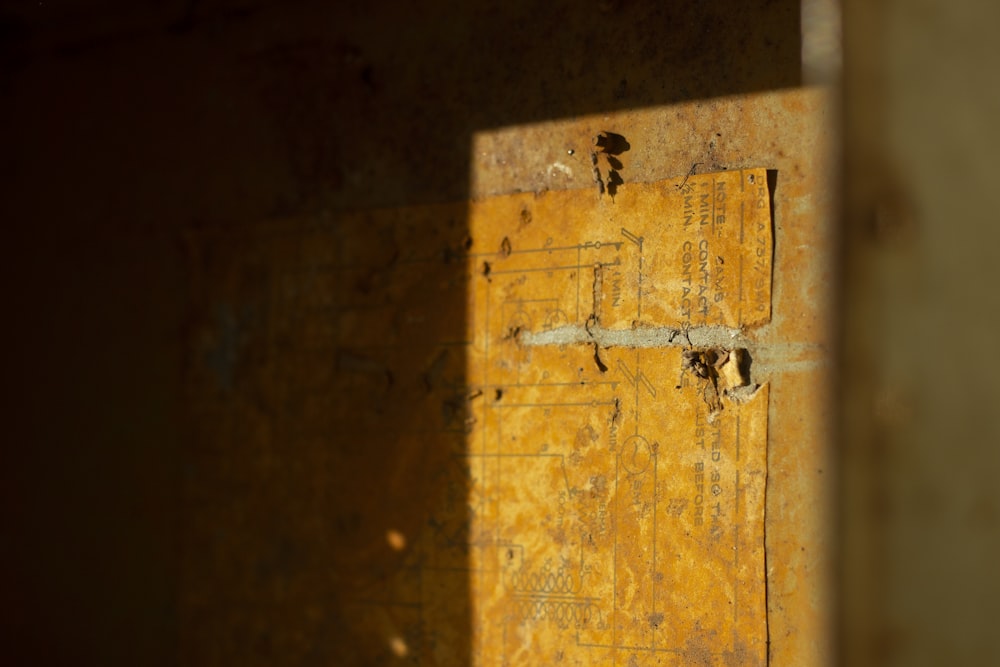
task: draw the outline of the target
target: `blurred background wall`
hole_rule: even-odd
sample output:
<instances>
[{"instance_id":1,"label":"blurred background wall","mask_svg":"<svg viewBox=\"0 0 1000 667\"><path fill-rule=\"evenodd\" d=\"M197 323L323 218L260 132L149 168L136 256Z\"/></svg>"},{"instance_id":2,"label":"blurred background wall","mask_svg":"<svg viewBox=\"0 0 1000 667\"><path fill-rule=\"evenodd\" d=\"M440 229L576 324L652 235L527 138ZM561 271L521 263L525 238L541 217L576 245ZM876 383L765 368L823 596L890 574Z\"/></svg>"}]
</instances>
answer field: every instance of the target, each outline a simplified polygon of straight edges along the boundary
<instances>
[{"instance_id":1,"label":"blurred background wall","mask_svg":"<svg viewBox=\"0 0 1000 667\"><path fill-rule=\"evenodd\" d=\"M843 466L839 493L843 663L854 665L994 664L1000 657L993 631L1000 613L1000 493L996 482L1000 467L1000 423L997 419L997 358L991 354L967 356L966 351L993 347L1000 308L996 255L1000 199L997 187L1000 95L994 72L1000 57L993 29L1000 17L994 2L858 2L844 1L844 207L840 312L842 320L840 453Z\"/></svg>"}]
</instances>

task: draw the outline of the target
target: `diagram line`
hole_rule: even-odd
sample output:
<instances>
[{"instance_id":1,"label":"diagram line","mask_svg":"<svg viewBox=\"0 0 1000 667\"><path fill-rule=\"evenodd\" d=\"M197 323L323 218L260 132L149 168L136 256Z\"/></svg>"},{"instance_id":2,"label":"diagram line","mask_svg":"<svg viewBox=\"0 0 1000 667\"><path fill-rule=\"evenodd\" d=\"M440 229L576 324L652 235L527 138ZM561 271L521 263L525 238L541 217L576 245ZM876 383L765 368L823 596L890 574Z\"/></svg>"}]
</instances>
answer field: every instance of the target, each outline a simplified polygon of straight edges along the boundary
<instances>
[{"instance_id":1,"label":"diagram line","mask_svg":"<svg viewBox=\"0 0 1000 667\"><path fill-rule=\"evenodd\" d=\"M545 267L533 267L509 269L499 269L491 271L491 275L516 274L539 272L549 272L573 270L578 270L591 265L582 265L578 263L571 265L561 265ZM594 266L616 266L620 265L620 258L612 262L595 263Z\"/></svg>"}]
</instances>

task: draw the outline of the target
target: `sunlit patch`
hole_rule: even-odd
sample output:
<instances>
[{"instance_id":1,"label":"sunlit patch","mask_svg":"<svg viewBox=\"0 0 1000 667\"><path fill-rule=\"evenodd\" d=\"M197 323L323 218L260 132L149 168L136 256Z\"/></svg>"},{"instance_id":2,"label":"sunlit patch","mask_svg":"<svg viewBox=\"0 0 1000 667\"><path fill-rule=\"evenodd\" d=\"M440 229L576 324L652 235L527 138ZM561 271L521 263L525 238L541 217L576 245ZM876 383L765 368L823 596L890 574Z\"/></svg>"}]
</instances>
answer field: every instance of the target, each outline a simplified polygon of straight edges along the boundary
<instances>
[{"instance_id":1,"label":"sunlit patch","mask_svg":"<svg viewBox=\"0 0 1000 667\"><path fill-rule=\"evenodd\" d=\"M387 530L386 538L388 543L392 549L399 551L403 550L406 546L406 538L402 533L394 529Z\"/></svg>"},{"instance_id":2,"label":"sunlit patch","mask_svg":"<svg viewBox=\"0 0 1000 667\"><path fill-rule=\"evenodd\" d=\"M402 658L408 656L408 646L402 637L396 636L391 638L389 643L392 653L396 656Z\"/></svg>"}]
</instances>

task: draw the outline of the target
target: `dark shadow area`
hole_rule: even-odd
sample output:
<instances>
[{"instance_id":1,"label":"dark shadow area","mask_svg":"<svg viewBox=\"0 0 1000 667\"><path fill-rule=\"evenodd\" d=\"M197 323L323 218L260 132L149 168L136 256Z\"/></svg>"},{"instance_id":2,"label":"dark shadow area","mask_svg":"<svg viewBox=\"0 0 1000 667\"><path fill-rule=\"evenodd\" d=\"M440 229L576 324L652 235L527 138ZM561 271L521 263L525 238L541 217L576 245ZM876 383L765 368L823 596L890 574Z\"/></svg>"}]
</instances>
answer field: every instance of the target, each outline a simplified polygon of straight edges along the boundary
<instances>
[{"instance_id":1,"label":"dark shadow area","mask_svg":"<svg viewBox=\"0 0 1000 667\"><path fill-rule=\"evenodd\" d=\"M798 1L531 3L289 3L228 0L140 5L110 0L53 7L0 3L0 216L8 233L4 279L7 431L3 451L3 657L8 664L467 664L472 660L469 553L484 544L469 531L470 480L459 464L473 388L466 382L466 209L468 199L471 137L478 129L795 86L801 81ZM627 149L612 142L604 150L612 158Z\"/></svg>"},{"instance_id":2,"label":"dark shadow area","mask_svg":"<svg viewBox=\"0 0 1000 667\"><path fill-rule=\"evenodd\" d=\"M775 225L775 194L778 184L778 171L771 169L766 170L767 178L768 197L771 214L770 219L771 233L773 238L776 232ZM775 249L772 244L771 255L772 266L775 259ZM772 274L772 284L774 279Z\"/></svg>"}]
</instances>

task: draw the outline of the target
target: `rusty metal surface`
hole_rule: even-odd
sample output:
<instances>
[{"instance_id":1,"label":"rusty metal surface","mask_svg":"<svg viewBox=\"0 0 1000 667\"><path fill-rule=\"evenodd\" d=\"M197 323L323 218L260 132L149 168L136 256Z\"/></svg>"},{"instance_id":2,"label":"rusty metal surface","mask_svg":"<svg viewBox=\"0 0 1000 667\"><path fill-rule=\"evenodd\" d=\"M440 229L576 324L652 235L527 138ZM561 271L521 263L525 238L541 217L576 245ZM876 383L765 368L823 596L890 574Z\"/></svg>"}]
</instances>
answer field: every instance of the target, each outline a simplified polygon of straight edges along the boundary
<instances>
[{"instance_id":1,"label":"rusty metal surface","mask_svg":"<svg viewBox=\"0 0 1000 667\"><path fill-rule=\"evenodd\" d=\"M829 101L821 91L800 91L798 2L726 2L705 9L687 3L602 2L592 11L576 5L437 3L419 14L397 5L391 22L358 5L221 1L193 4L169 19L107 15L83 29L28 18L4 23L3 120L5 220L16 220L10 302L16 360L13 439L25 442L7 468L13 495L26 497L14 529L12 571L25 573L10 620L25 655L103 664L181 661L196 664L397 660L400 644L387 641L397 619L416 616L413 607L346 613L340 600L406 564L408 527L437 493L462 497L467 486L436 487L430 472L451 455L451 441L404 439L399 433L464 420L457 387L466 384L461 354L344 355L324 349L331 307L357 297L385 304L444 295L456 313L467 308L450 267L395 290L378 271L344 274L326 283L302 268L362 258L388 267L409 248L462 253L469 197L593 187L586 158L596 133L613 129L633 146L621 156L623 187L701 171L763 166L776 170L773 321L759 332L774 354L755 356L755 371L770 382L768 524L770 639L774 664L812 663L824 654L822 466L826 284L828 129ZM348 235L338 230L345 211L457 200L442 218L365 225ZM467 664L471 654L470 610L437 610L441 662ZM370 327L406 330L399 338L421 348L420 327L403 308L340 323L362 341ZM435 528L455 546L443 568L466 567L469 517L460 513ZM427 395L406 409L383 398L404 387ZM326 372L347 374L351 390L331 392ZM464 316L442 331L462 340ZM339 240L326 250L315 238L326 234ZM369 559L374 544L396 554ZM400 370L384 373L387 358Z\"/></svg>"}]
</instances>

